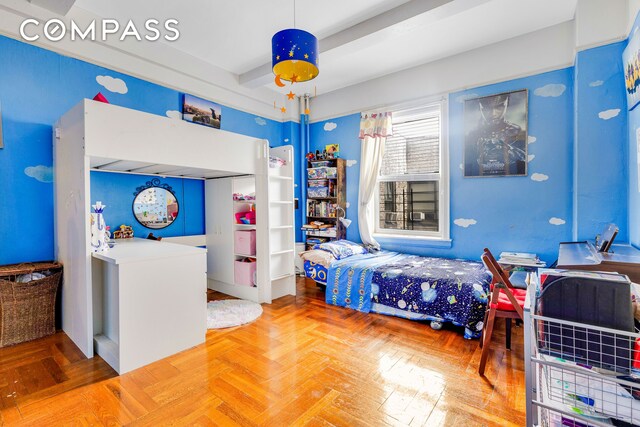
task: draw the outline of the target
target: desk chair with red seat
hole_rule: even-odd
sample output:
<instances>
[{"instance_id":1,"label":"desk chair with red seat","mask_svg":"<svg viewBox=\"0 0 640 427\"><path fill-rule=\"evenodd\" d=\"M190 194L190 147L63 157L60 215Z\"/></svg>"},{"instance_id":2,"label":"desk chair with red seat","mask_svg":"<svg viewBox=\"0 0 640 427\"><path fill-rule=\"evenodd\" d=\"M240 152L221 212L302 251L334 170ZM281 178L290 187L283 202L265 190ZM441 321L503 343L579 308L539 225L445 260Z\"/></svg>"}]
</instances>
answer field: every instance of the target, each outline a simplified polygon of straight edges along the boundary
<instances>
[{"instance_id":1,"label":"desk chair with red seat","mask_svg":"<svg viewBox=\"0 0 640 427\"><path fill-rule=\"evenodd\" d=\"M481 358L479 368L479 374L484 377L484 373L494 326L495 317L501 317L506 319L506 346L510 350L511 332L511 319L516 319L523 320L523 308L526 296L526 289L518 289L514 287L508 275L502 268L487 248L485 248L481 258L485 266L492 275L492 280L490 284L490 297L485 315L485 319L483 331L480 340L480 346L482 350Z\"/></svg>"}]
</instances>

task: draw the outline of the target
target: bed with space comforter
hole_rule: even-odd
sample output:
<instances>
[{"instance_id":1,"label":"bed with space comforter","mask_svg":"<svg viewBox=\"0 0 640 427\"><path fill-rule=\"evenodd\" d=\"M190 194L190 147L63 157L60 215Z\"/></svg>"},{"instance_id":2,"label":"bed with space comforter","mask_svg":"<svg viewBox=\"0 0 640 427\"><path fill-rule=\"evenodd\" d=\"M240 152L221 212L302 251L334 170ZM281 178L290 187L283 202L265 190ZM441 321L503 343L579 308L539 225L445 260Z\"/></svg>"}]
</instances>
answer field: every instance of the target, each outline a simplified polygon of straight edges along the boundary
<instances>
[{"instance_id":1,"label":"bed with space comforter","mask_svg":"<svg viewBox=\"0 0 640 427\"><path fill-rule=\"evenodd\" d=\"M344 241L326 243L303 254L306 276L326 286L326 303L349 308L364 312L371 312L418 320L428 320L435 329L444 321L464 328L464 338L476 338L480 336L489 293L490 275L481 263L477 262L418 256L385 251L370 254L359 245Z\"/></svg>"}]
</instances>

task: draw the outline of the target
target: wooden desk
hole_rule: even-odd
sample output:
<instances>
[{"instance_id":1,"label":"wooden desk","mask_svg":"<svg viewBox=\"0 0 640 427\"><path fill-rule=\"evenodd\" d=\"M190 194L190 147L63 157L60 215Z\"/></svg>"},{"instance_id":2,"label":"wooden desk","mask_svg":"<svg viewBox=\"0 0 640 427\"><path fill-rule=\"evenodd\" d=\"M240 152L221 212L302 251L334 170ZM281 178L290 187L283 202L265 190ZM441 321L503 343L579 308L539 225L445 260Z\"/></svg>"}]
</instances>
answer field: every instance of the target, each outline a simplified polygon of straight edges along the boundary
<instances>
[{"instance_id":1,"label":"wooden desk","mask_svg":"<svg viewBox=\"0 0 640 427\"><path fill-rule=\"evenodd\" d=\"M92 254L94 337L95 351L120 374L124 373L205 342L207 312L206 249L177 244L140 239L122 239L108 252Z\"/></svg>"},{"instance_id":2,"label":"wooden desk","mask_svg":"<svg viewBox=\"0 0 640 427\"><path fill-rule=\"evenodd\" d=\"M636 283L640 283L640 251L631 245L621 244L614 244L608 253L598 252L591 242L586 241L582 242L568 242L560 244L557 268L561 268L573 270L604 271L611 272L615 272L629 276L630 280Z\"/></svg>"}]
</instances>

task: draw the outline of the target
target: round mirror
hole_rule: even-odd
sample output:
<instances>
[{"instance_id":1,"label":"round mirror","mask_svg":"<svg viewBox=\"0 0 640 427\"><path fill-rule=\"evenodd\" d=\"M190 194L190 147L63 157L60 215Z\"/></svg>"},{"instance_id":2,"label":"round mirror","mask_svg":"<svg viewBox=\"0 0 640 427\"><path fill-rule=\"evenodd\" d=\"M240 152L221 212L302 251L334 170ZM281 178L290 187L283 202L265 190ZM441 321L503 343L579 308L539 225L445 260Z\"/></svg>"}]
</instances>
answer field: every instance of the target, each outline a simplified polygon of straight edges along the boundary
<instances>
[{"instance_id":1,"label":"round mirror","mask_svg":"<svg viewBox=\"0 0 640 427\"><path fill-rule=\"evenodd\" d=\"M151 229L162 229L172 224L178 216L179 208L176 196L169 189L155 186L152 186L137 193L133 205L133 212L138 222L144 226Z\"/></svg>"}]
</instances>

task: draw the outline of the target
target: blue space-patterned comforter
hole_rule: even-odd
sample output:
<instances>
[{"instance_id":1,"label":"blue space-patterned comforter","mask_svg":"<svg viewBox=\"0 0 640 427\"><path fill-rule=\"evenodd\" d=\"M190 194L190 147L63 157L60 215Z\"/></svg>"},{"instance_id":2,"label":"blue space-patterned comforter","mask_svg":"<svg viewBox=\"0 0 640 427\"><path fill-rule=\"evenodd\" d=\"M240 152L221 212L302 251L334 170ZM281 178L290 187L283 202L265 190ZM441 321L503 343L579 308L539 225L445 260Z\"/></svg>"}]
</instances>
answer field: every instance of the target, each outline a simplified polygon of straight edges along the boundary
<instances>
[{"instance_id":1,"label":"blue space-patterned comforter","mask_svg":"<svg viewBox=\"0 0 640 427\"><path fill-rule=\"evenodd\" d=\"M326 303L346 307L365 312L371 311L416 319L431 320L449 322L465 328L465 338L474 338L479 336L483 327L483 320L487 302L490 276L481 263L468 261L416 256L383 251L378 254L357 255L332 263L327 274Z\"/></svg>"}]
</instances>

